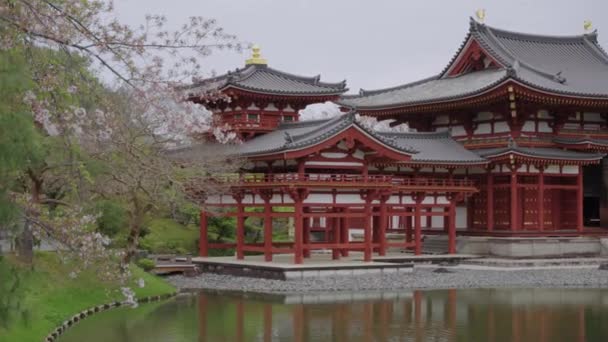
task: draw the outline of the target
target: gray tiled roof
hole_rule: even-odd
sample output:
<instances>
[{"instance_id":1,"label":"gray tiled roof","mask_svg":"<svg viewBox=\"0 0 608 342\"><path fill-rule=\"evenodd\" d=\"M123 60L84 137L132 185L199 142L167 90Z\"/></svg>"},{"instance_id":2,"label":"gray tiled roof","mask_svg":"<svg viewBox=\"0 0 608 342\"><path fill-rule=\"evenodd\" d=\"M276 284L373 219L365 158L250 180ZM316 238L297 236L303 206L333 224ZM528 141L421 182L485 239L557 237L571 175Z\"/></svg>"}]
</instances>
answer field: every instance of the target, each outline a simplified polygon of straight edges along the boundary
<instances>
[{"instance_id":1,"label":"gray tiled roof","mask_svg":"<svg viewBox=\"0 0 608 342\"><path fill-rule=\"evenodd\" d=\"M480 156L486 158L495 157L507 154L514 153L530 157L580 161L591 161L603 159L604 154L598 153L587 153L565 150L554 148L536 148L513 146L509 146L507 147L473 150Z\"/></svg>"},{"instance_id":2,"label":"gray tiled roof","mask_svg":"<svg viewBox=\"0 0 608 342\"><path fill-rule=\"evenodd\" d=\"M195 95L209 91L216 90L220 90L229 87L233 87L249 91L285 95L337 95L341 94L347 90L345 81L334 83L320 82L320 76L306 77L291 74L276 70L265 65L253 64L217 77L199 81L190 86L185 89L190 95Z\"/></svg>"},{"instance_id":3,"label":"gray tiled roof","mask_svg":"<svg viewBox=\"0 0 608 342\"><path fill-rule=\"evenodd\" d=\"M588 137L579 137L575 138L561 137L555 137L553 140L554 143L561 144L575 145L584 144L591 144L595 145L608 146L608 139L599 139Z\"/></svg>"},{"instance_id":4,"label":"gray tiled roof","mask_svg":"<svg viewBox=\"0 0 608 342\"><path fill-rule=\"evenodd\" d=\"M355 120L356 114L353 112L330 119L281 124L277 130L255 138L242 144L239 149L238 154L245 156L251 156L291 151L314 145L330 138L352 126L356 126L375 139L395 150L412 155L412 161L460 164L475 164L486 163L485 159L466 149L462 145L451 138L449 132L429 133L398 133L373 131L361 125Z\"/></svg>"},{"instance_id":5,"label":"gray tiled roof","mask_svg":"<svg viewBox=\"0 0 608 342\"><path fill-rule=\"evenodd\" d=\"M467 74L457 77L443 79L437 76L420 81L395 87L378 90L370 91L361 90L359 95L350 95L342 96L339 102L340 104L360 109L371 107L380 107L385 108L429 102L442 101L473 95L481 92L494 86L507 79L507 72L504 70L494 70L486 70Z\"/></svg>"},{"instance_id":6,"label":"gray tiled roof","mask_svg":"<svg viewBox=\"0 0 608 342\"><path fill-rule=\"evenodd\" d=\"M597 42L597 32L575 36L549 36L518 33L497 29L477 22L471 18L470 30L459 50L447 67L437 76L401 86L373 91L363 91L357 96L348 95L341 98L339 103L347 106L359 108L387 108L441 101L465 97L479 93L509 79L515 80L541 90L562 94L600 98L608 98L608 55ZM476 71L453 77L448 75L448 71L471 38L476 40L484 50L504 66L497 69L487 69L483 71Z\"/></svg>"},{"instance_id":7,"label":"gray tiled roof","mask_svg":"<svg viewBox=\"0 0 608 342\"><path fill-rule=\"evenodd\" d=\"M446 130L438 132L421 132L393 133L379 132L378 134L388 137L394 138L399 144L410 147L418 152L412 156L412 161L456 164L476 164L487 163L486 159L465 148L463 145L453 139L449 131Z\"/></svg>"}]
</instances>

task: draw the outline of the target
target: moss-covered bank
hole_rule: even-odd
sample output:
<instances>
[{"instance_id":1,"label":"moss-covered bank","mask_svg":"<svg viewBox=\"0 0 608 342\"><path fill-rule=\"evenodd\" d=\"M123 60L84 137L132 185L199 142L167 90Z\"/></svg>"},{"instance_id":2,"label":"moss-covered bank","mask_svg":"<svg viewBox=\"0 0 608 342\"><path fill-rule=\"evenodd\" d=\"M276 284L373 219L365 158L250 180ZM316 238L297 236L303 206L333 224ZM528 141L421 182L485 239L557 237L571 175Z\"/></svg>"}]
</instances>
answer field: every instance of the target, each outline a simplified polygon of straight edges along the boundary
<instances>
[{"instance_id":1,"label":"moss-covered bank","mask_svg":"<svg viewBox=\"0 0 608 342\"><path fill-rule=\"evenodd\" d=\"M0 341L41 341L53 329L67 318L84 309L100 304L125 299L122 295L118 284L99 279L93 272L82 272L75 278L69 277L70 267L61 263L55 254L46 252L36 254L33 268L21 265L10 256L4 256L0 262ZM143 297L168 294L174 292L175 288L162 279L144 272L140 268L133 267L131 287L135 292L137 297ZM142 289L136 284L139 278L144 280L145 285Z\"/></svg>"}]
</instances>

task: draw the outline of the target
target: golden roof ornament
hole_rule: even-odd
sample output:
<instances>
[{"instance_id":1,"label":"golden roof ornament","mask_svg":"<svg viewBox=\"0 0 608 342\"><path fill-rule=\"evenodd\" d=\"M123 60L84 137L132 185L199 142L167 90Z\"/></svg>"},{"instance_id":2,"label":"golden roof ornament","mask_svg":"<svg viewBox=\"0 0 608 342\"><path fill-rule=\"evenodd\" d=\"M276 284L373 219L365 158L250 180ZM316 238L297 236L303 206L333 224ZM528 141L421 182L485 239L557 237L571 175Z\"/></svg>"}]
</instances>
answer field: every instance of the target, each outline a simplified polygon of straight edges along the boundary
<instances>
[{"instance_id":1,"label":"golden roof ornament","mask_svg":"<svg viewBox=\"0 0 608 342\"><path fill-rule=\"evenodd\" d=\"M479 8L475 13L477 18L480 23L484 23L486 15L486 10L482 8Z\"/></svg>"},{"instance_id":2,"label":"golden roof ornament","mask_svg":"<svg viewBox=\"0 0 608 342\"><path fill-rule=\"evenodd\" d=\"M583 24L584 29L586 33L590 32L592 30L593 26L591 21L589 20L585 20Z\"/></svg>"},{"instance_id":3,"label":"golden roof ornament","mask_svg":"<svg viewBox=\"0 0 608 342\"><path fill-rule=\"evenodd\" d=\"M260 48L257 44L254 44L251 49L252 49L252 53L251 58L247 59L246 61L246 65L267 65L267 60L261 57Z\"/></svg>"}]
</instances>

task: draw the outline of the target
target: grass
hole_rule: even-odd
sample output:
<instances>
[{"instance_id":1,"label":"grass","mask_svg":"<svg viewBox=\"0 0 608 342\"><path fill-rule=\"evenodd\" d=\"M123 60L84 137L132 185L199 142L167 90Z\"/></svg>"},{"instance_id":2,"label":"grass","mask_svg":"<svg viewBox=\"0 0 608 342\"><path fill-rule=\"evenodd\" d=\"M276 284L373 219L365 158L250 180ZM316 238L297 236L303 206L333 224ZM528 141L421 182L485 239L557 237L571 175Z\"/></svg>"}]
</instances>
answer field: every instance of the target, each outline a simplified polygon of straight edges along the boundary
<instances>
[{"instance_id":1,"label":"grass","mask_svg":"<svg viewBox=\"0 0 608 342\"><path fill-rule=\"evenodd\" d=\"M193 225L184 226L173 220L168 218L154 218L148 222L147 227L150 232L139 242L141 247L153 253L177 253L182 254L187 253L196 254L198 253L196 244L199 237L199 229Z\"/></svg>"},{"instance_id":2,"label":"grass","mask_svg":"<svg viewBox=\"0 0 608 342\"><path fill-rule=\"evenodd\" d=\"M0 261L0 289L5 292L0 294L0 308L4 314L0 323L0 341L40 341L55 327L72 315L84 309L97 305L117 300L123 300L119 285L101 280L91 271L82 272L72 280L68 275L71 269L66 265L61 264L55 254L50 252L36 254L33 269L19 264L13 258L9 256ZM133 265L132 271L133 277L131 288L135 291L137 297L141 297L164 294L174 292L175 288L160 278L144 272ZM145 282L145 288L139 288L134 282L141 277ZM19 286L13 286L16 280Z\"/></svg>"}]
</instances>

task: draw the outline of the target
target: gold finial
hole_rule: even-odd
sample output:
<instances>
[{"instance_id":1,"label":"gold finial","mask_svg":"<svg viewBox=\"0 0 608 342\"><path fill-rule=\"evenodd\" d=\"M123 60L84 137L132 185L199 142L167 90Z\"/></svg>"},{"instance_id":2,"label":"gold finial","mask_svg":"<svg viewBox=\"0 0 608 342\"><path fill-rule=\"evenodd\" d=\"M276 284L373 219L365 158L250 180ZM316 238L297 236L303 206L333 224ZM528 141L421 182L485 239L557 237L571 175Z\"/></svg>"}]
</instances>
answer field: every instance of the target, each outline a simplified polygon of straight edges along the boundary
<instances>
[{"instance_id":1,"label":"gold finial","mask_svg":"<svg viewBox=\"0 0 608 342\"><path fill-rule=\"evenodd\" d=\"M251 58L247 59L246 61L246 65L267 65L267 60L261 57L260 48L257 44L256 44L252 46L252 53Z\"/></svg>"},{"instance_id":2,"label":"gold finial","mask_svg":"<svg viewBox=\"0 0 608 342\"><path fill-rule=\"evenodd\" d=\"M485 9L481 8L475 12L476 14L476 16L480 23L483 23L485 19L486 13Z\"/></svg>"},{"instance_id":3,"label":"gold finial","mask_svg":"<svg viewBox=\"0 0 608 342\"><path fill-rule=\"evenodd\" d=\"M592 30L593 26L591 21L589 20L585 20L583 24L583 25L585 32L590 32Z\"/></svg>"}]
</instances>

